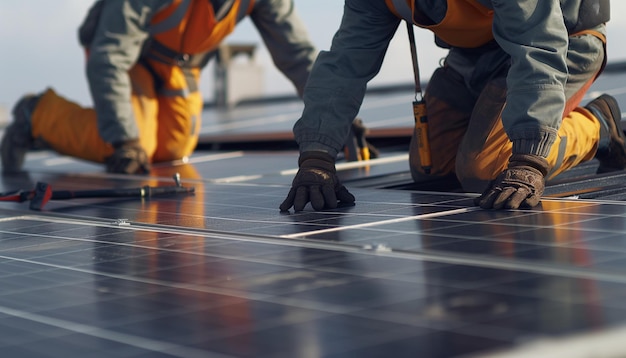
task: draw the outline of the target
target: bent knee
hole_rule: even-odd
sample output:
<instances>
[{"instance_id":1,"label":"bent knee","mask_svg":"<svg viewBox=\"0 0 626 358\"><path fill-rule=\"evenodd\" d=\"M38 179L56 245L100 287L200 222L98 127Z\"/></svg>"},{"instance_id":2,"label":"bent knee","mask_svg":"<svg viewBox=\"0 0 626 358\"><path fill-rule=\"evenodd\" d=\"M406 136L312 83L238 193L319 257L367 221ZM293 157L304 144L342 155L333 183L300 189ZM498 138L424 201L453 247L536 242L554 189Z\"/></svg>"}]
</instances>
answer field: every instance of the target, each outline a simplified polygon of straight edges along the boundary
<instances>
[{"instance_id":1,"label":"bent knee","mask_svg":"<svg viewBox=\"0 0 626 358\"><path fill-rule=\"evenodd\" d=\"M459 157L456 163L456 175L464 191L476 193L482 193L485 189L490 181L496 178L500 171L498 170L494 170L494 163L486 162L483 160L478 160L477 158Z\"/></svg>"}]
</instances>

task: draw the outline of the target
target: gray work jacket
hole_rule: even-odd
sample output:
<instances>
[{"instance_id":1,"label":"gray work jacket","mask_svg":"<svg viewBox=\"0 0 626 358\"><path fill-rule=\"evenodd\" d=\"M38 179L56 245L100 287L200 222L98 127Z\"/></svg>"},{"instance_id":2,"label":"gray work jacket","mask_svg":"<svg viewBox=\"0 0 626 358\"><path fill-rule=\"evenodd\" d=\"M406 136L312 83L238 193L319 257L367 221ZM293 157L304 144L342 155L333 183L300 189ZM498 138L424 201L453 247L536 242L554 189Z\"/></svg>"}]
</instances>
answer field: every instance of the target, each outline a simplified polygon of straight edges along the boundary
<instances>
[{"instance_id":1,"label":"gray work jacket","mask_svg":"<svg viewBox=\"0 0 626 358\"><path fill-rule=\"evenodd\" d=\"M571 31L581 29L580 15L581 3L602 2L608 7L608 0L536 0L514 1L478 0L479 3L494 11L492 30L495 41L510 57L510 69L507 79L507 103L502 116L504 128L514 144L514 151L546 156L554 140L562 119L566 99L564 89L568 71L566 62L568 46L568 37ZM330 50L321 52L314 66L305 90L304 100L305 107L301 117L294 126L294 133L301 152L316 150L326 151L334 156L341 150L352 121L357 114L362 103L367 84L379 71L389 44L400 22L383 0L346 0L342 22L333 40ZM423 15L437 23L444 17L447 9L447 0L415 0L415 6ZM603 28L593 23L586 27L583 22L582 28ZM407 79L412 79L412 73L407 73Z\"/></svg>"},{"instance_id":2,"label":"gray work jacket","mask_svg":"<svg viewBox=\"0 0 626 358\"><path fill-rule=\"evenodd\" d=\"M88 44L82 43L90 49L87 65L87 76L92 97L97 115L100 135L106 142L113 143L138 138L138 132L131 104L131 86L128 71L139 59L144 44L150 37L150 23L154 15L171 4L174 0L105 0L93 33L89 35ZM294 85L301 96L311 68L318 52L310 41L306 30L299 16L295 10L293 0L256 0L249 16L269 51L276 66ZM225 0L212 0L216 13ZM79 33L80 42L87 40Z\"/></svg>"}]
</instances>

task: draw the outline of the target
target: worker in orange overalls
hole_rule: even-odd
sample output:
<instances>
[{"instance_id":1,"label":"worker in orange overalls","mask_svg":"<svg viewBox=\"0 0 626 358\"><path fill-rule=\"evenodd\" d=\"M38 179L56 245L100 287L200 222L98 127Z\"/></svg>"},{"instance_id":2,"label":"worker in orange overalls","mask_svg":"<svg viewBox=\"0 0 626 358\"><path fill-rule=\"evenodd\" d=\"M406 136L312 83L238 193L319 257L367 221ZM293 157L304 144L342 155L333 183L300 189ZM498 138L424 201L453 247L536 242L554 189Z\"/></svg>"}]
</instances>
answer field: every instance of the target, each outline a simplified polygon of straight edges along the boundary
<instances>
[{"instance_id":1,"label":"worker in orange overalls","mask_svg":"<svg viewBox=\"0 0 626 358\"><path fill-rule=\"evenodd\" d=\"M27 151L36 148L50 148L62 154L94 162L105 163L107 172L134 174L150 172L150 163L177 160L190 155L197 145L204 99L198 89L200 72L214 54L219 45L247 15L258 30L276 65L294 85L301 95L317 51L310 41L291 0L99 0L93 5L79 31L79 38L87 53L86 72L95 108L84 108L60 96L50 88L39 95L24 96L13 108L14 121L6 130L0 148L3 172L20 172Z\"/></svg>"},{"instance_id":2,"label":"worker in orange overalls","mask_svg":"<svg viewBox=\"0 0 626 358\"><path fill-rule=\"evenodd\" d=\"M429 129L427 133L419 126L409 151L409 164L414 181L435 180L454 174L467 192L482 193L474 203L484 209L513 209L537 206L544 191L545 181L580 163L596 158L600 164L599 171L625 170L626 166L625 136L621 126L621 111L615 98L606 93L581 107L582 99L604 67L606 60L606 23L609 19L609 0L346 0L342 20L329 51L322 51L317 58L304 92L304 109L293 130L300 149L299 170L280 209L300 211L310 202L315 210L335 208L339 203L352 204L356 198L339 182L334 162L363 99L367 83L379 73L387 48L403 19L411 34L415 26L433 31L437 44L449 49L443 65L431 76L424 96L425 112Z\"/></svg>"}]
</instances>

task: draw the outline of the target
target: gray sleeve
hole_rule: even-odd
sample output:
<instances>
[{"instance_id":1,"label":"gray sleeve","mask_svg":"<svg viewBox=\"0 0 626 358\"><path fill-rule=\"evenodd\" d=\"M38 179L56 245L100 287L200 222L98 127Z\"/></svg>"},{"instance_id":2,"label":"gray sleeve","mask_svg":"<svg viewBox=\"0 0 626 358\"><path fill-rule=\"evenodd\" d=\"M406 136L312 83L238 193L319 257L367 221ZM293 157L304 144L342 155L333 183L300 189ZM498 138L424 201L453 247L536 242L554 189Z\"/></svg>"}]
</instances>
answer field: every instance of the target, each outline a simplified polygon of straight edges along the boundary
<instances>
[{"instance_id":1,"label":"gray sleeve","mask_svg":"<svg viewBox=\"0 0 626 358\"><path fill-rule=\"evenodd\" d=\"M400 20L391 13L382 0L346 0L341 24L333 39L330 50L320 52L307 83L304 94L305 106L301 117L294 126L294 134L301 152L315 150L325 151L334 156L342 149L351 124L358 112L363 100L367 84L379 71L389 44L399 24Z\"/></svg>"},{"instance_id":2,"label":"gray sleeve","mask_svg":"<svg viewBox=\"0 0 626 358\"><path fill-rule=\"evenodd\" d=\"M131 103L131 85L128 72L138 59L142 46L148 35L148 26L151 18L155 11L172 0L106 0L91 43L86 68L86 73L98 120L98 126L101 137L107 142L112 143L139 137Z\"/></svg>"},{"instance_id":3,"label":"gray sleeve","mask_svg":"<svg viewBox=\"0 0 626 358\"><path fill-rule=\"evenodd\" d=\"M317 51L310 40L306 29L294 7L294 0L257 0L250 15L251 20L259 32L272 57L274 64L294 85L299 95L302 95L311 67L317 55Z\"/></svg>"},{"instance_id":4,"label":"gray sleeve","mask_svg":"<svg viewBox=\"0 0 626 358\"><path fill-rule=\"evenodd\" d=\"M568 32L564 22L559 0L501 1L493 0L494 16L493 30L496 41L511 57L511 66L507 78L507 104L502 115L503 125L513 144L513 152L547 156L561 122L565 104L565 84L568 72L566 63L568 44Z\"/></svg>"}]
</instances>

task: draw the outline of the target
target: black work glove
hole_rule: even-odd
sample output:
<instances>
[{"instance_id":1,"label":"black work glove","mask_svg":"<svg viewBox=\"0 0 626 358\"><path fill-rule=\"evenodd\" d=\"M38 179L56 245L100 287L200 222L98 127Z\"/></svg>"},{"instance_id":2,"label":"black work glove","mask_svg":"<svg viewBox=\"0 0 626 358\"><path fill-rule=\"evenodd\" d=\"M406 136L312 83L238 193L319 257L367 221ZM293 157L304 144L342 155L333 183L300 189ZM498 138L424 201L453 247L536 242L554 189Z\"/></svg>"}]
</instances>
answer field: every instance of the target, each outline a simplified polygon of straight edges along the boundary
<instances>
[{"instance_id":1,"label":"black work glove","mask_svg":"<svg viewBox=\"0 0 626 358\"><path fill-rule=\"evenodd\" d=\"M347 204L354 204L355 198L340 182L336 174L335 161L333 157L326 153L315 151L301 153L299 160L299 169L292 183L292 186L287 197L280 206L280 211L286 211L293 206L295 211L302 211L306 204L310 201L313 208L318 211L327 208L332 209L337 207L338 201Z\"/></svg>"},{"instance_id":2,"label":"black work glove","mask_svg":"<svg viewBox=\"0 0 626 358\"><path fill-rule=\"evenodd\" d=\"M110 173L133 174L148 174L150 171L150 164L146 153L140 145L138 140L130 140L123 142L117 143L113 145L114 149L114 153L105 159L106 171Z\"/></svg>"},{"instance_id":3,"label":"black work glove","mask_svg":"<svg viewBox=\"0 0 626 358\"><path fill-rule=\"evenodd\" d=\"M490 182L488 187L482 195L474 200L474 204L484 209L516 209L520 207L534 207L539 203L545 187L545 177L549 169L549 165L545 158L536 155L524 154L513 154L509 160L508 168L494 180Z\"/></svg>"}]
</instances>

